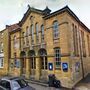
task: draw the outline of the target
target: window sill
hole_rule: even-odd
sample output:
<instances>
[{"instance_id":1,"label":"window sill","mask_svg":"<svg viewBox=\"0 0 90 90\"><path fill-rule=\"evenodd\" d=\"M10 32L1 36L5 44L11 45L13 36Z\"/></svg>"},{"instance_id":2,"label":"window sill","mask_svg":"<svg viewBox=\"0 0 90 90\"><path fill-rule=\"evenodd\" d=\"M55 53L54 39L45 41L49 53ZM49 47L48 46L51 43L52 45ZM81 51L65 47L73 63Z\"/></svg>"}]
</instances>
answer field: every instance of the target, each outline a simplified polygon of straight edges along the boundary
<instances>
[{"instance_id":1,"label":"window sill","mask_svg":"<svg viewBox=\"0 0 90 90\"><path fill-rule=\"evenodd\" d=\"M52 39L54 40L59 40L59 37L55 38Z\"/></svg>"},{"instance_id":2,"label":"window sill","mask_svg":"<svg viewBox=\"0 0 90 90\"><path fill-rule=\"evenodd\" d=\"M0 69L3 69L5 67L0 67Z\"/></svg>"},{"instance_id":3,"label":"window sill","mask_svg":"<svg viewBox=\"0 0 90 90\"><path fill-rule=\"evenodd\" d=\"M55 70L61 70L61 68L55 68Z\"/></svg>"}]
</instances>

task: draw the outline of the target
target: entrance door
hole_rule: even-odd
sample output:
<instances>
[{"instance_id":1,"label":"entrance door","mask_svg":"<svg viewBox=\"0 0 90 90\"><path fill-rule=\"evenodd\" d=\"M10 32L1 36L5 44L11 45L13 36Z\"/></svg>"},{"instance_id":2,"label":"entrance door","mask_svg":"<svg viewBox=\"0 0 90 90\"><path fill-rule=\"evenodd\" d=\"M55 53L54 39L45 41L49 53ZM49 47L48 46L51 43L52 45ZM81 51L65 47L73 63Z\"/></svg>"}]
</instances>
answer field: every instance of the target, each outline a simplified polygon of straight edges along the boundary
<instances>
[{"instance_id":1,"label":"entrance door","mask_svg":"<svg viewBox=\"0 0 90 90\"><path fill-rule=\"evenodd\" d=\"M28 55L30 58L30 63L29 61L30 65L29 68L30 66L30 78L33 79L35 78L35 74L36 66L35 53L35 51L34 50L30 50L28 53Z\"/></svg>"},{"instance_id":2,"label":"entrance door","mask_svg":"<svg viewBox=\"0 0 90 90\"><path fill-rule=\"evenodd\" d=\"M41 75L40 79L45 80L47 80L47 53L45 49L43 48L41 48L38 53L39 53L40 58L41 60L40 59L41 65Z\"/></svg>"},{"instance_id":3,"label":"entrance door","mask_svg":"<svg viewBox=\"0 0 90 90\"><path fill-rule=\"evenodd\" d=\"M47 57L43 56L42 58L41 56L41 79L46 80L47 80Z\"/></svg>"},{"instance_id":4,"label":"entrance door","mask_svg":"<svg viewBox=\"0 0 90 90\"><path fill-rule=\"evenodd\" d=\"M22 64L22 75L25 75L26 71L26 62L25 58L22 58L22 62L21 60Z\"/></svg>"},{"instance_id":5,"label":"entrance door","mask_svg":"<svg viewBox=\"0 0 90 90\"><path fill-rule=\"evenodd\" d=\"M36 78L35 77L36 63L35 57L32 57L30 61L31 74L30 78L31 76L31 80L32 79Z\"/></svg>"},{"instance_id":6,"label":"entrance door","mask_svg":"<svg viewBox=\"0 0 90 90\"><path fill-rule=\"evenodd\" d=\"M21 51L20 55L21 57L21 75L24 75L25 77L26 71L26 57L25 59L26 55L25 51Z\"/></svg>"}]
</instances>

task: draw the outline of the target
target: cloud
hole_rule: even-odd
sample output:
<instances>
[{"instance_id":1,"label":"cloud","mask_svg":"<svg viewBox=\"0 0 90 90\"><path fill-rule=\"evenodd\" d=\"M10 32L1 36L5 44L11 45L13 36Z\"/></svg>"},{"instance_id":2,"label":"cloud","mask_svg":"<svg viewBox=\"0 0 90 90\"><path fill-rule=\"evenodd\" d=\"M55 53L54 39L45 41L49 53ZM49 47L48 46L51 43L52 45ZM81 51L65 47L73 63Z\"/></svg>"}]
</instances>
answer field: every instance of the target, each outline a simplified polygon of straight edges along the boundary
<instances>
[{"instance_id":1,"label":"cloud","mask_svg":"<svg viewBox=\"0 0 90 90\"><path fill-rule=\"evenodd\" d=\"M89 23L90 19L90 11L89 13L90 0L7 0L9 1L5 0L1 0L0 3L0 30L2 30L2 26L3 27L7 24L18 23L16 22L20 21L23 16L23 14L26 12L27 8L28 3L31 7L35 7L35 8L43 10L47 6L53 11L55 11L65 6L65 5L69 5L69 6L75 14L79 17L81 21L85 23L89 28L90 26L90 21Z\"/></svg>"}]
</instances>

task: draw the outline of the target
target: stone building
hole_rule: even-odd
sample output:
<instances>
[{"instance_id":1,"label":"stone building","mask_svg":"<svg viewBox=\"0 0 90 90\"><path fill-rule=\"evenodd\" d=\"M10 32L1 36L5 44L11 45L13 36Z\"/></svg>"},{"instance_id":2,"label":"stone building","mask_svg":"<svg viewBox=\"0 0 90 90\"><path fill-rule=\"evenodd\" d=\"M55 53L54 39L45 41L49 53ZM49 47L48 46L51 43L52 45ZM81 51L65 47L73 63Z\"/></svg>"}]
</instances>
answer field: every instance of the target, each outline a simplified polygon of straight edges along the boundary
<instances>
[{"instance_id":1,"label":"stone building","mask_svg":"<svg viewBox=\"0 0 90 90\"><path fill-rule=\"evenodd\" d=\"M17 24L20 26L10 31L10 62L11 66L9 70L10 71L12 75L20 76L24 76L29 79L46 81L48 80L48 75L51 74L55 74L56 78L60 80L62 85L62 86L69 87L69 88L73 86L74 85L85 76L87 75L90 70L90 31L79 19L69 8L68 6L65 7L57 11L51 13L51 11L47 6L45 10L40 10L33 8L29 7L27 11L24 15L21 21Z\"/></svg>"},{"instance_id":2,"label":"stone building","mask_svg":"<svg viewBox=\"0 0 90 90\"><path fill-rule=\"evenodd\" d=\"M0 31L0 76L5 75L9 74L8 73L9 67L8 65L9 61L8 63L9 58L8 47L8 42L9 44L8 39L8 32L5 28L4 30Z\"/></svg>"}]
</instances>

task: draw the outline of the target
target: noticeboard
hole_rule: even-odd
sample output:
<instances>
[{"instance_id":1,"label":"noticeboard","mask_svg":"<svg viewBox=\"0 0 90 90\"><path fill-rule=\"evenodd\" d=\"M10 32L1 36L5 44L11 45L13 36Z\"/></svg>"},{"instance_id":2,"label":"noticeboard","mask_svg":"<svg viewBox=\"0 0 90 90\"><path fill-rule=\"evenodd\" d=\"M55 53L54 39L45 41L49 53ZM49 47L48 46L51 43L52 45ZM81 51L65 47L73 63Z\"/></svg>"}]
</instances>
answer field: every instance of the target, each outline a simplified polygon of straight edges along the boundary
<instances>
[{"instance_id":1,"label":"noticeboard","mask_svg":"<svg viewBox=\"0 0 90 90\"><path fill-rule=\"evenodd\" d=\"M62 63L62 68L64 72L68 72L68 63Z\"/></svg>"},{"instance_id":2,"label":"noticeboard","mask_svg":"<svg viewBox=\"0 0 90 90\"><path fill-rule=\"evenodd\" d=\"M48 63L49 66L49 70L53 70L53 63Z\"/></svg>"}]
</instances>

